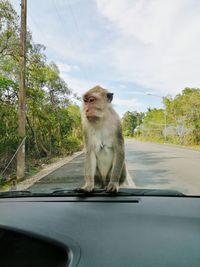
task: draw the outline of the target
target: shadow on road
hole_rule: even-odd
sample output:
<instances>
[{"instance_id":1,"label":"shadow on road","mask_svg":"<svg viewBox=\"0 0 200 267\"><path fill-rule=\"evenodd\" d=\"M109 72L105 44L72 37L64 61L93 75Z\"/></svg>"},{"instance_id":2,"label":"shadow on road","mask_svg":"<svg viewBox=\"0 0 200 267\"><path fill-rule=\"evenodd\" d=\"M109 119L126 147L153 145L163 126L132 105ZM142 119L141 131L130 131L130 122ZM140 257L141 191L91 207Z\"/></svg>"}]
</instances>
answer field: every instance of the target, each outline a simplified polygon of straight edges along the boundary
<instances>
[{"instance_id":1,"label":"shadow on road","mask_svg":"<svg viewBox=\"0 0 200 267\"><path fill-rule=\"evenodd\" d=\"M137 187L143 187L147 185L159 185L170 184L170 179L164 178L162 177L165 177L168 171L159 169L160 170L154 169L150 169L152 170L137 170L129 171L130 174L133 179L136 186Z\"/></svg>"},{"instance_id":2,"label":"shadow on road","mask_svg":"<svg viewBox=\"0 0 200 267\"><path fill-rule=\"evenodd\" d=\"M37 182L32 186L28 189L34 190L32 191L42 192L50 190L50 191L53 190L67 188L69 189L74 188L78 188L83 184L84 174L84 155L82 154L74 159L70 162L64 165L51 173Z\"/></svg>"},{"instance_id":3,"label":"shadow on road","mask_svg":"<svg viewBox=\"0 0 200 267\"><path fill-rule=\"evenodd\" d=\"M175 156L165 156L166 154L166 152L157 151L151 152L153 151L132 151L132 153L127 153L127 160L133 162L141 162L144 164L158 164L158 163L173 159L177 159L181 157Z\"/></svg>"},{"instance_id":4,"label":"shadow on road","mask_svg":"<svg viewBox=\"0 0 200 267\"><path fill-rule=\"evenodd\" d=\"M170 160L176 159L179 157L173 156L167 156L165 152L159 151L132 151L127 153L127 157L126 158L128 166L129 172L129 173L133 179L136 186L137 187L165 185L169 185L170 183L170 178L168 179L168 175L170 172L169 168L163 168L166 166L160 163L164 163Z\"/></svg>"}]
</instances>

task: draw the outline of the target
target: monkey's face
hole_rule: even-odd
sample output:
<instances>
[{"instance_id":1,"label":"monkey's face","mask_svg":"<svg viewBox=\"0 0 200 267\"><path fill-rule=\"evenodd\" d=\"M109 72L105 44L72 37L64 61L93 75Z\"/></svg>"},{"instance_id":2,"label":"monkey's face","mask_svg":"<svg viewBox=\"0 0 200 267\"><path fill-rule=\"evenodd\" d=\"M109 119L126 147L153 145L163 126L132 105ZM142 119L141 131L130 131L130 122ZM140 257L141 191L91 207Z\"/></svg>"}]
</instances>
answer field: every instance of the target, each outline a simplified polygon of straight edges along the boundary
<instances>
[{"instance_id":1,"label":"monkey's face","mask_svg":"<svg viewBox=\"0 0 200 267\"><path fill-rule=\"evenodd\" d=\"M83 98L84 104L84 112L86 117L89 121L93 121L101 119L103 117L105 109L106 109L106 98L101 95L97 94L93 94L91 95L86 96Z\"/></svg>"},{"instance_id":2,"label":"monkey's face","mask_svg":"<svg viewBox=\"0 0 200 267\"><path fill-rule=\"evenodd\" d=\"M103 119L108 109L113 98L113 93L110 93L105 89L99 86L96 86L84 94L83 99L83 111L86 118L88 120L91 122L95 122L100 120Z\"/></svg>"}]
</instances>

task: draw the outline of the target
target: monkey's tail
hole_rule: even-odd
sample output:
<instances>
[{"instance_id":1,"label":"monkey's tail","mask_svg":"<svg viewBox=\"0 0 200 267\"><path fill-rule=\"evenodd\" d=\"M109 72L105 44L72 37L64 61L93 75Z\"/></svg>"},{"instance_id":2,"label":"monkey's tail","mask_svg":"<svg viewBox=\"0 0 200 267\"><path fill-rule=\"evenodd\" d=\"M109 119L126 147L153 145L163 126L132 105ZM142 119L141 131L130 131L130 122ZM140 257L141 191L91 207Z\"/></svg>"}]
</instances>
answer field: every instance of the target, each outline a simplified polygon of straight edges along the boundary
<instances>
[{"instance_id":1,"label":"monkey's tail","mask_svg":"<svg viewBox=\"0 0 200 267\"><path fill-rule=\"evenodd\" d=\"M136 188L136 186L127 168L127 164L126 166L126 179L120 186L120 188Z\"/></svg>"}]
</instances>

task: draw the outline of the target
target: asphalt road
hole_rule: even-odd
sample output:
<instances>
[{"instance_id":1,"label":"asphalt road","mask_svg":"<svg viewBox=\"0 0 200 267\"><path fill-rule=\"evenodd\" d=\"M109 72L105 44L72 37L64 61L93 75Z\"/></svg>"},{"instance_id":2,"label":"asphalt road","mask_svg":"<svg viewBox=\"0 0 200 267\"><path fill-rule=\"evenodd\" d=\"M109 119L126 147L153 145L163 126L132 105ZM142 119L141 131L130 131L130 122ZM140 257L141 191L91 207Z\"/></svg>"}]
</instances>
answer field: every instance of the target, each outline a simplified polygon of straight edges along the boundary
<instances>
[{"instance_id":1,"label":"asphalt road","mask_svg":"<svg viewBox=\"0 0 200 267\"><path fill-rule=\"evenodd\" d=\"M141 142L130 139L126 140L126 160L129 173L136 187L140 188L163 189L173 189L178 190L186 194L196 194L200 195L200 151L164 144L164 145L145 142ZM67 164L58 169L35 183L30 189L34 191L39 191L54 190L64 188L75 188L80 187L83 183L83 174L84 166L83 168L84 155L80 155Z\"/></svg>"},{"instance_id":2,"label":"asphalt road","mask_svg":"<svg viewBox=\"0 0 200 267\"><path fill-rule=\"evenodd\" d=\"M148 142L140 142L128 139L130 140L126 140L126 153L127 163L129 172L137 188L150 188L169 189L173 189L178 190L186 194L196 194L200 195L200 151L185 148L172 145L164 144L156 144Z\"/></svg>"}]
</instances>

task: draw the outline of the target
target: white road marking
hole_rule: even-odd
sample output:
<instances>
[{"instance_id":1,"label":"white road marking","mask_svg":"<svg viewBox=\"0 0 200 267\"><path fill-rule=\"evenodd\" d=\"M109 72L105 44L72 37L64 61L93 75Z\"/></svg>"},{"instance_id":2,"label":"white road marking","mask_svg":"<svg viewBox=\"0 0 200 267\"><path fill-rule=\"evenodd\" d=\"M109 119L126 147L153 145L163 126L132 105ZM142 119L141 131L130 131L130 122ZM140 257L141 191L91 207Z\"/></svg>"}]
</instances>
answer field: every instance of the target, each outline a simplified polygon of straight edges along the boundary
<instances>
[{"instance_id":1,"label":"white road marking","mask_svg":"<svg viewBox=\"0 0 200 267\"><path fill-rule=\"evenodd\" d=\"M136 186L127 168L127 178L128 186L131 188L136 188Z\"/></svg>"},{"instance_id":2,"label":"white road marking","mask_svg":"<svg viewBox=\"0 0 200 267\"><path fill-rule=\"evenodd\" d=\"M126 169L127 177L126 182L125 182L119 187L122 188L128 188L126 187L131 188L136 188L136 186L128 170L127 165L126 163Z\"/></svg>"}]
</instances>

